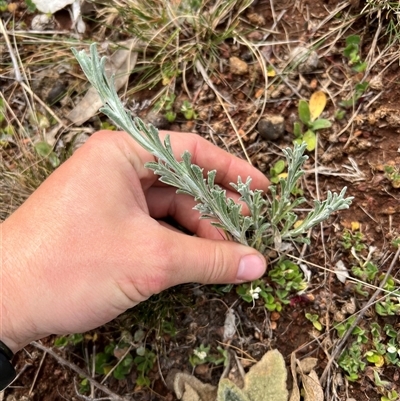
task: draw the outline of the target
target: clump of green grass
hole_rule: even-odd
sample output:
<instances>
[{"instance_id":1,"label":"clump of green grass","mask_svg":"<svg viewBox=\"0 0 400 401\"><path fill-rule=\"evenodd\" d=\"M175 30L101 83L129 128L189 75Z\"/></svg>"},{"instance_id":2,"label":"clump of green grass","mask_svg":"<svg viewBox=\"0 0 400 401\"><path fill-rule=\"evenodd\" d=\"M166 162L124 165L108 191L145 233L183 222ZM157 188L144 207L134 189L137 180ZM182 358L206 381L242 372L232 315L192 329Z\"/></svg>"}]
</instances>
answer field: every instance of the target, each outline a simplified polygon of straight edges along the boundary
<instances>
[{"instance_id":1,"label":"clump of green grass","mask_svg":"<svg viewBox=\"0 0 400 401\"><path fill-rule=\"evenodd\" d=\"M118 35L125 34L139 39L138 50L141 54L134 71L138 76L134 91L149 87L153 87L160 83L165 86L174 85L178 76L186 81L186 71L199 64L209 73L216 73L220 55L220 47L227 39L234 39L239 35L238 31L239 19L245 9L251 5L252 0L205 1L193 0L117 0L105 6L101 13L104 17L105 24L110 26L118 24Z\"/></svg>"},{"instance_id":2,"label":"clump of green grass","mask_svg":"<svg viewBox=\"0 0 400 401\"><path fill-rule=\"evenodd\" d=\"M389 43L398 42L400 38L400 3L396 1L388 0L366 0L365 5L361 13L373 17L377 17L385 28L385 32L388 37L389 35Z\"/></svg>"},{"instance_id":3,"label":"clump of green grass","mask_svg":"<svg viewBox=\"0 0 400 401\"><path fill-rule=\"evenodd\" d=\"M22 129L23 125L18 121L11 117L9 111L10 107L4 97L0 99L0 157L1 161L0 166L0 221L4 220L27 199L30 195L44 180L50 173L52 169L47 160L40 155L35 149L30 139Z\"/></svg>"}]
</instances>

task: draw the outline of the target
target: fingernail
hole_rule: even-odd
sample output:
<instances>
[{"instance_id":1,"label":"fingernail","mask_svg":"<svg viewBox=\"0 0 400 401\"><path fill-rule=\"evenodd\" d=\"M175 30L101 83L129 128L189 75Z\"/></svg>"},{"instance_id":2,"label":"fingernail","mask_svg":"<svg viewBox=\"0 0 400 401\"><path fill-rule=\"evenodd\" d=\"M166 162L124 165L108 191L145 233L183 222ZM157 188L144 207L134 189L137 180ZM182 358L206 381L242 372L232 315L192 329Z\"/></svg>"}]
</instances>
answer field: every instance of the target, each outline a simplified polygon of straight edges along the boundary
<instances>
[{"instance_id":1,"label":"fingernail","mask_svg":"<svg viewBox=\"0 0 400 401\"><path fill-rule=\"evenodd\" d=\"M242 257L240 261L236 279L239 281L251 281L256 279L262 276L265 272L266 264L265 260L256 255L247 255Z\"/></svg>"}]
</instances>

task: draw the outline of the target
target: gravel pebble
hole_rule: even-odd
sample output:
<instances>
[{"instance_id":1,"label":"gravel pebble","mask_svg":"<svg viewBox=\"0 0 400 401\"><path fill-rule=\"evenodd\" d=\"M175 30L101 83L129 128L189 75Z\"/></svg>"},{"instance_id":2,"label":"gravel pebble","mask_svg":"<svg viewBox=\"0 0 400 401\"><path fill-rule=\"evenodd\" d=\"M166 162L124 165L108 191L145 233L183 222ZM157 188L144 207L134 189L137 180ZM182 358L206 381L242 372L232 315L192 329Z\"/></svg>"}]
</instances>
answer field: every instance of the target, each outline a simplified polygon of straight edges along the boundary
<instances>
[{"instance_id":1,"label":"gravel pebble","mask_svg":"<svg viewBox=\"0 0 400 401\"><path fill-rule=\"evenodd\" d=\"M292 50L291 55L290 53L290 58L295 65L297 69L300 73L308 74L313 72L317 69L319 61L318 54L314 51L307 48L303 46L298 46Z\"/></svg>"},{"instance_id":2,"label":"gravel pebble","mask_svg":"<svg viewBox=\"0 0 400 401\"><path fill-rule=\"evenodd\" d=\"M257 128L261 137L264 139L273 141L278 139L283 136L285 131L284 126L284 118L279 115L267 115L262 118L258 123Z\"/></svg>"},{"instance_id":3,"label":"gravel pebble","mask_svg":"<svg viewBox=\"0 0 400 401\"><path fill-rule=\"evenodd\" d=\"M234 56L229 59L229 65L230 71L232 74L239 75L243 75L247 73L249 68L248 64L242 60L237 57Z\"/></svg>"}]
</instances>

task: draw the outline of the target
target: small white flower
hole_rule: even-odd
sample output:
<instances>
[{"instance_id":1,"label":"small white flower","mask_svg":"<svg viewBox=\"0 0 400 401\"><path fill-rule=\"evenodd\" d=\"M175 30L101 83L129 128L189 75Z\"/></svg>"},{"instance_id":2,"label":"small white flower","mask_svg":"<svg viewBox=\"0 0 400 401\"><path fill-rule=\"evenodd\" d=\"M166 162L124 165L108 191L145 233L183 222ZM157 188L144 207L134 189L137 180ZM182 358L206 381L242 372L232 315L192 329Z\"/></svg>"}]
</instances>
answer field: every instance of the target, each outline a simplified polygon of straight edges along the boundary
<instances>
[{"instance_id":1,"label":"small white flower","mask_svg":"<svg viewBox=\"0 0 400 401\"><path fill-rule=\"evenodd\" d=\"M259 293L262 291L260 287L256 287L255 289L251 288L250 288L249 292L252 297L253 300L259 299Z\"/></svg>"},{"instance_id":2,"label":"small white flower","mask_svg":"<svg viewBox=\"0 0 400 401\"><path fill-rule=\"evenodd\" d=\"M194 356L195 355L201 360L205 360L206 356L207 358L207 353L204 351L199 351L195 349L193 352L194 352Z\"/></svg>"},{"instance_id":3,"label":"small white flower","mask_svg":"<svg viewBox=\"0 0 400 401\"><path fill-rule=\"evenodd\" d=\"M390 345L389 347L388 345L387 352L392 353L396 353L397 351L396 347L395 347L392 345Z\"/></svg>"}]
</instances>

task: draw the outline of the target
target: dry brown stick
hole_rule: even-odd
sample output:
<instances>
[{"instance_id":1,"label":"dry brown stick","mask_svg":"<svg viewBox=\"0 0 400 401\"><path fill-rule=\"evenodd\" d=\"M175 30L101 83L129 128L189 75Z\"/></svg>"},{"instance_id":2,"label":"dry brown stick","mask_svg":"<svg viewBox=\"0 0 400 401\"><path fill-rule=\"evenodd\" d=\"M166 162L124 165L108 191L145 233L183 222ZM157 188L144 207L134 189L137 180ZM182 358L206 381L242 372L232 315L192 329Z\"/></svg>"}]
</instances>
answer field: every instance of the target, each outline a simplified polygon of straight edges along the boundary
<instances>
[{"instance_id":1,"label":"dry brown stick","mask_svg":"<svg viewBox=\"0 0 400 401\"><path fill-rule=\"evenodd\" d=\"M353 323L346 332L344 336L340 341L338 345L332 353L330 358L324 371L320 379L321 384L324 385L331 366L334 361L345 345L347 341L354 329L360 321L364 315L367 309L373 304L375 300L381 292L387 281L400 255L400 247L399 247L393 259L385 276L376 290L365 306L361 309L357 317Z\"/></svg>"},{"instance_id":2,"label":"dry brown stick","mask_svg":"<svg viewBox=\"0 0 400 401\"><path fill-rule=\"evenodd\" d=\"M68 361L64 358L59 355L51 349L36 341L30 343L37 348L47 353L56 359L60 364L68 367L76 373L81 376L88 380L88 382L92 384L97 388L102 391L106 394L109 395L112 400L119 401L132 401L127 398L119 396L113 392L105 386L99 383L87 374L85 371L74 364Z\"/></svg>"},{"instance_id":3,"label":"dry brown stick","mask_svg":"<svg viewBox=\"0 0 400 401\"><path fill-rule=\"evenodd\" d=\"M32 397L31 396L35 385L39 374L41 370L42 366L47 354L47 352L44 352L40 362L39 365L38 369L37 369L33 380L28 394L28 398Z\"/></svg>"}]
</instances>

